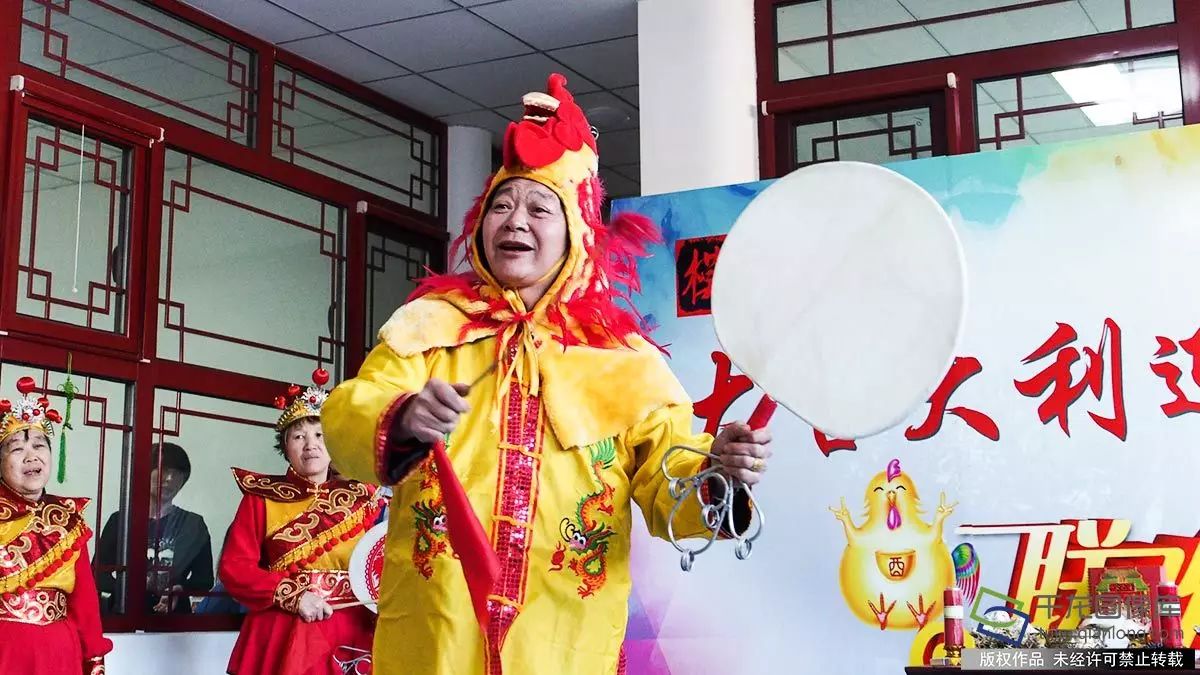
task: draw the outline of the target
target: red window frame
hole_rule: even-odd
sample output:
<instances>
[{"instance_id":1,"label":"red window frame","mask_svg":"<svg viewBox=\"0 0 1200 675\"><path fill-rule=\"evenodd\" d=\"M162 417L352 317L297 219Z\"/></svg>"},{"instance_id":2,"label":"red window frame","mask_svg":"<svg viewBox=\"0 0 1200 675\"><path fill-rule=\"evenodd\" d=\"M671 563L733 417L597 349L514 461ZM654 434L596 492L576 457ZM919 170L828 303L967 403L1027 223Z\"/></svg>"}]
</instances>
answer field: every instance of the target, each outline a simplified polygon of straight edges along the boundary
<instances>
[{"instance_id":1,"label":"red window frame","mask_svg":"<svg viewBox=\"0 0 1200 675\"><path fill-rule=\"evenodd\" d=\"M365 316L365 255L369 210L370 227L399 238L418 238L434 251L435 269L445 269L447 158L446 125L324 68L233 27L176 0L142 0L146 4L237 43L254 53L257 83L254 143L247 146L20 62L22 3L4 3L0 13L0 60L6 75L24 77L25 95L0 94L0 121L12 131L0 138L0 184L6 192L0 200L0 281L15 278L20 236L25 127L29 112L75 124L86 119L88 128L136 150L139 170L134 172L139 195L130 214L129 293L127 335L106 338L98 332L16 315L14 289L0 287L0 360L62 370L70 355L75 372L132 383L133 458L129 476L128 579L145 579L147 563L143 552L149 524L150 467L156 389L167 389L265 406L289 383L156 358L162 212L160 207L165 151L170 148L306 194L342 208L345 215L344 373L354 373L364 358L362 333ZM403 121L420 127L439 138L437 218L271 156L275 63L283 64ZM125 614L104 616L105 631L188 631L237 629L242 617L222 615L150 615L145 610L140 583L126 584ZM225 523L209 523L213 539L223 538ZM371 205L360 213L359 202Z\"/></svg>"},{"instance_id":2,"label":"red window frame","mask_svg":"<svg viewBox=\"0 0 1200 675\"><path fill-rule=\"evenodd\" d=\"M86 125L89 139L96 138L130 148L131 173L128 252L142 250L146 227L146 210L143 203L147 197L150 153L153 143L161 139L162 130L136 120L112 115L91 105L85 100L67 96L37 82L27 81L10 92L13 101L10 125L8 168L3 229L13 234L12 245L4 248L6 271L19 266L21 232L23 217L24 165L26 161L26 137L29 119L33 117L70 126ZM136 353L142 327L144 286L132 282L142 276L144 257L129 255L126 273L125 333L115 334L20 314L17 310L18 296L22 291L16 284L0 289L0 323L15 332L75 342L90 342L101 347L127 353Z\"/></svg>"},{"instance_id":3,"label":"red window frame","mask_svg":"<svg viewBox=\"0 0 1200 675\"><path fill-rule=\"evenodd\" d=\"M812 109L941 91L947 98L945 133L949 154L976 153L975 82L1109 61L1174 52L1179 56L1185 124L1200 123L1200 3L1190 0L1174 0L1175 23L1020 46L781 82L776 73L776 6L794 4L795 0L755 0L755 41L759 119L760 176L764 179L778 177L789 171L787 115Z\"/></svg>"}]
</instances>

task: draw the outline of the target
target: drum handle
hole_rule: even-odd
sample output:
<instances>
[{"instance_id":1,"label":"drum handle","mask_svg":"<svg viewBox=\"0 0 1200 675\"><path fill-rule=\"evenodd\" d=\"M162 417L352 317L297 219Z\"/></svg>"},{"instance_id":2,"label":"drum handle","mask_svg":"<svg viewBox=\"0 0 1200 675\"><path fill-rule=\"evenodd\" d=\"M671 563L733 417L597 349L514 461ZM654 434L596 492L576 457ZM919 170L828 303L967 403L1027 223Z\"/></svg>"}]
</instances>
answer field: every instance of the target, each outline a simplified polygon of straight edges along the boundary
<instances>
[{"instance_id":1,"label":"drum handle","mask_svg":"<svg viewBox=\"0 0 1200 675\"><path fill-rule=\"evenodd\" d=\"M752 430L756 430L765 427L769 422L777 407L777 403L771 398L764 393L749 419L748 425Z\"/></svg>"}]
</instances>

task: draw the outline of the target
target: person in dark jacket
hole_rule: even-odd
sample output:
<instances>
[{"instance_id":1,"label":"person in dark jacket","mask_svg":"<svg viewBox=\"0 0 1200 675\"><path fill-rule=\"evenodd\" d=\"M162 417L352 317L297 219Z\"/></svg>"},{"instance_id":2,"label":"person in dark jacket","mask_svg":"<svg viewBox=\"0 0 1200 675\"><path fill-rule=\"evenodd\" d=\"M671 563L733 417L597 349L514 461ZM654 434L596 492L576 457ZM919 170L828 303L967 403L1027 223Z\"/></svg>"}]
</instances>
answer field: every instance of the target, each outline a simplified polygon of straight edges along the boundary
<instances>
[{"instance_id":1,"label":"person in dark jacket","mask_svg":"<svg viewBox=\"0 0 1200 675\"><path fill-rule=\"evenodd\" d=\"M174 500L189 479L191 471L190 460L182 447L173 443L163 443L152 450L150 509L146 550L147 559L146 606L153 613L192 613L188 591L205 592L212 588L214 581L211 538L203 517L174 505ZM116 511L106 522L97 546L97 562L100 566L120 564L119 547L119 530L125 519L122 511ZM113 571L103 571L98 577L98 585L101 591L110 595L107 610L116 604L117 582Z\"/></svg>"}]
</instances>

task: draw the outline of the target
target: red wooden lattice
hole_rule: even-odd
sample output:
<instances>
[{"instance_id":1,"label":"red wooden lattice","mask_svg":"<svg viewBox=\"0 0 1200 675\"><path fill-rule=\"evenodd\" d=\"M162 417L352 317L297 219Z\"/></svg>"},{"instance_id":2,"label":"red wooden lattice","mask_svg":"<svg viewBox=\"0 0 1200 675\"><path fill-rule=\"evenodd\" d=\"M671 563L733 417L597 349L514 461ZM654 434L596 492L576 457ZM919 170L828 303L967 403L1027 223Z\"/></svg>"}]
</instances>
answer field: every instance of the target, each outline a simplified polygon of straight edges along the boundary
<instances>
[{"instance_id":1,"label":"red wooden lattice","mask_svg":"<svg viewBox=\"0 0 1200 675\"><path fill-rule=\"evenodd\" d=\"M274 154L292 163L307 165L318 170L334 170L345 180L400 204L431 215L437 215L438 166L439 156L436 137L383 113L371 111L289 68L277 66L275 73L275 101L273 122ZM289 121L293 117L287 113L297 111L297 100L323 107L351 122L353 126L369 128L380 135L395 137L408 145L410 158L415 164L415 171L410 171L405 184L399 184L385 177L372 174L340 162L324 152L320 143L306 141L302 128L298 129Z\"/></svg>"},{"instance_id":2,"label":"red wooden lattice","mask_svg":"<svg viewBox=\"0 0 1200 675\"><path fill-rule=\"evenodd\" d=\"M310 223L226 196L209 187L195 183L193 169L199 160L187 154L181 178L173 178L164 185L163 203L164 213L162 241L163 253L163 284L160 289L159 303L162 308L162 327L178 333L177 345L170 351L159 350L160 355L169 354L174 358L187 363L186 336L194 335L252 349L283 354L313 363L340 366L339 355L345 344L336 316L340 302L345 259L341 232L342 227L340 210L322 205L318 223ZM301 351L189 324L186 315L186 304L173 297L173 265L178 254L174 242L177 215L191 213L193 195L234 207L252 214L314 234L320 255L331 260L327 295L324 299L331 307L331 320L327 333L315 336L315 351ZM278 288L272 290L281 294L296 293L296 289ZM306 301L321 301L320 296L313 294Z\"/></svg>"},{"instance_id":3,"label":"red wooden lattice","mask_svg":"<svg viewBox=\"0 0 1200 675\"><path fill-rule=\"evenodd\" d=\"M50 189L60 188L78 181L75 165L64 169L64 159L80 160L80 135L76 130L67 131L58 125L30 119L25 162L28 206L22 228L22 257L18 266L21 292L18 308L21 313L49 320L65 321L91 329L121 334L126 331L126 316L122 305L126 297L126 274L121 247L128 239L127 204L133 190L126 179L128 159L123 148L95 138L87 138L81 157L92 165L89 174L83 174L91 195L97 187L108 194L106 212L87 214L89 228L99 214L106 219L107 238L103 250L84 250L77 254L86 257L100 256L104 261L103 279L86 279L86 291L81 298L71 292L72 279L55 278L54 271L38 264L41 208L44 198L43 182L51 182Z\"/></svg>"},{"instance_id":4,"label":"red wooden lattice","mask_svg":"<svg viewBox=\"0 0 1200 675\"><path fill-rule=\"evenodd\" d=\"M63 78L80 79L109 93L133 102L161 107L164 113L241 143L250 143L253 136L256 85L252 53L235 42L208 33L204 42L185 32L202 33L196 29L184 31L181 24L168 14L147 6L138 6L137 11L99 0L27 0L22 20L26 53L30 56L28 44L40 40L41 52L28 60L49 62L38 65ZM126 27L150 33L141 41L173 44L171 49L187 54L183 57L160 55L162 62L193 60L208 66L205 70L222 69L226 91L219 95L223 115L201 108L199 103L214 96L208 92L192 100L185 100L162 90L162 84L148 80L140 81L138 72L115 75L110 62L85 63L71 55L72 29L88 23L90 15L103 15L106 22L124 21Z\"/></svg>"}]
</instances>

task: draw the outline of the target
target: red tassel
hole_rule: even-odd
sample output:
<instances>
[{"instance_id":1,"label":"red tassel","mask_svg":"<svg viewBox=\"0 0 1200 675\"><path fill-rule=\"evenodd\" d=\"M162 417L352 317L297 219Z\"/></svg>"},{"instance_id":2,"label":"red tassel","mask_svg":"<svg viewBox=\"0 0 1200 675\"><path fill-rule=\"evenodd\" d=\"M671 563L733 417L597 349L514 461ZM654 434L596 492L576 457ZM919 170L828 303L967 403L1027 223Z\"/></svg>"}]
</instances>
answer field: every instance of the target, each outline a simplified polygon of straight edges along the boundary
<instances>
[{"instance_id":1,"label":"red tassel","mask_svg":"<svg viewBox=\"0 0 1200 675\"><path fill-rule=\"evenodd\" d=\"M500 573L500 562L473 509L447 455L444 442L440 440L433 445L433 456L436 464L446 512L448 535L452 547L459 556L477 620L485 634L489 620L487 608L487 597Z\"/></svg>"}]
</instances>

